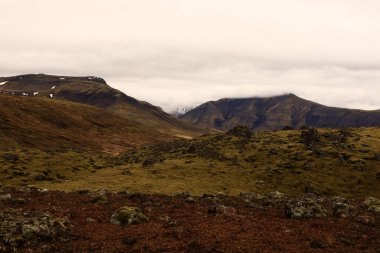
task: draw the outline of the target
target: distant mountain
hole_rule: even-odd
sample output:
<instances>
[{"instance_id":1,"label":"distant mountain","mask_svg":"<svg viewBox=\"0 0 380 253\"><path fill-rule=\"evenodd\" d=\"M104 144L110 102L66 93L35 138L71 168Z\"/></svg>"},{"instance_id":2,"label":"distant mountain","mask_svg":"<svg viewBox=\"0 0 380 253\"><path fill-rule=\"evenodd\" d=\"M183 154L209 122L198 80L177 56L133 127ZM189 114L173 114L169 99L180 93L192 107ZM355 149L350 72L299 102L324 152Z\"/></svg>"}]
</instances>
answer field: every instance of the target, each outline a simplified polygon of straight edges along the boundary
<instances>
[{"instance_id":1,"label":"distant mountain","mask_svg":"<svg viewBox=\"0 0 380 253\"><path fill-rule=\"evenodd\" d=\"M63 100L40 97L34 97L28 98L21 96L16 96L0 94L0 148L23 147L58 149L63 148L92 150L96 151L118 153L130 148L162 141L175 139L173 136L163 134L150 127L145 126L137 122L108 111L92 106Z\"/></svg>"},{"instance_id":2,"label":"distant mountain","mask_svg":"<svg viewBox=\"0 0 380 253\"><path fill-rule=\"evenodd\" d=\"M92 76L84 77L55 76L40 74L31 74L9 77L0 77L0 92L10 94L21 96L36 97L45 97L53 99L62 99L92 105L113 112L150 127L154 127L157 131L174 136L185 137L192 137L200 135L204 132L189 124L179 121L174 117L166 113L160 108L152 105L146 102L140 101L125 94L111 87L101 78Z\"/></svg>"},{"instance_id":3,"label":"distant mountain","mask_svg":"<svg viewBox=\"0 0 380 253\"><path fill-rule=\"evenodd\" d=\"M300 98L293 94L289 94L280 96L264 98L255 97L251 98L223 99L216 101L210 101L199 106L179 117L182 120L203 128L213 128L221 130L227 130L238 125L245 125L254 130L272 130L281 129L286 126L294 128L300 128L301 126L318 127L363 127L380 126L380 111L371 111L347 109L326 106Z\"/></svg>"},{"instance_id":4,"label":"distant mountain","mask_svg":"<svg viewBox=\"0 0 380 253\"><path fill-rule=\"evenodd\" d=\"M170 113L172 115L177 118L183 115L187 112L193 109L193 107L179 107L177 108Z\"/></svg>"}]
</instances>

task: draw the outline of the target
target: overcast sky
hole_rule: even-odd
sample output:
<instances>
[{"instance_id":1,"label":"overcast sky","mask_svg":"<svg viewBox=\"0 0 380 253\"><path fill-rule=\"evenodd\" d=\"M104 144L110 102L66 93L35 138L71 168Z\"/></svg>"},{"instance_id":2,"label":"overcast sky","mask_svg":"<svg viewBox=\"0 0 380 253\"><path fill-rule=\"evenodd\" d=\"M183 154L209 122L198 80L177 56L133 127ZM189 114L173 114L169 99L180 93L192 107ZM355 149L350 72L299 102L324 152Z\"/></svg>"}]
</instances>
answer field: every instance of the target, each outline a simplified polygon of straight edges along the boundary
<instances>
[{"instance_id":1,"label":"overcast sky","mask_svg":"<svg viewBox=\"0 0 380 253\"><path fill-rule=\"evenodd\" d=\"M353 108L380 109L380 0L172 0L0 0L0 76L33 73L72 75L94 75L102 77L112 86L121 90L127 94L162 107L168 111L178 106L190 106L225 97L267 96L290 93L328 105Z\"/></svg>"}]
</instances>

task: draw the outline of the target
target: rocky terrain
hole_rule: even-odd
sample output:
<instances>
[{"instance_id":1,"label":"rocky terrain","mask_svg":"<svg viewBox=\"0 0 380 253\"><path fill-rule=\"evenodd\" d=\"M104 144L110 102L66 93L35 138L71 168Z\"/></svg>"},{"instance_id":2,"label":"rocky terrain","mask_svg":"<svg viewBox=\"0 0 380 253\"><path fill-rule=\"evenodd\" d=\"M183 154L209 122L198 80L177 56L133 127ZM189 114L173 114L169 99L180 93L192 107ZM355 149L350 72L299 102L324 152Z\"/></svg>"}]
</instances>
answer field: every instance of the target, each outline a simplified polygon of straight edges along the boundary
<instances>
[{"instance_id":1,"label":"rocky terrain","mask_svg":"<svg viewBox=\"0 0 380 253\"><path fill-rule=\"evenodd\" d=\"M149 195L122 192L111 194L104 190L96 192L83 191L75 193L52 192L36 188L23 188L18 190L10 189L3 191L0 195L0 252L376 252L380 250L380 201L374 198L358 199L347 199L336 197L318 197L314 195L306 195L295 198L276 192L265 195L243 194L234 197L223 195L204 195L196 198L185 193L171 196L163 195Z\"/></svg>"},{"instance_id":2,"label":"rocky terrain","mask_svg":"<svg viewBox=\"0 0 380 253\"><path fill-rule=\"evenodd\" d=\"M213 128L221 130L228 130L239 125L247 126L252 130L278 130L287 127L295 129L299 129L303 126L324 128L351 127L371 127L380 125L380 115L379 111L372 111L356 110L330 107L300 98L293 94L288 94L282 96L263 98L222 99L217 101L210 101L199 106L179 117L182 120L204 128Z\"/></svg>"}]
</instances>

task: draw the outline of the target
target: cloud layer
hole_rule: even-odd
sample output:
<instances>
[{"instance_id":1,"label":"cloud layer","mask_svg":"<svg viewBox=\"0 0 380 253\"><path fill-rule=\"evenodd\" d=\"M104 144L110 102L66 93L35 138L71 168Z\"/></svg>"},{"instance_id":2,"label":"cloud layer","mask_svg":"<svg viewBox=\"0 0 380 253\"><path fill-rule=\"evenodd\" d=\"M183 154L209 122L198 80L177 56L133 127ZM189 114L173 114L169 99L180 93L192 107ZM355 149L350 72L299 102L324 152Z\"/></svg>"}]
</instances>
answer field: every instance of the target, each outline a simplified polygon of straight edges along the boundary
<instances>
[{"instance_id":1,"label":"cloud layer","mask_svg":"<svg viewBox=\"0 0 380 253\"><path fill-rule=\"evenodd\" d=\"M380 91L380 30L379 1L329 0L316 1L312 0L259 0L255 1L245 0L102 0L62 1L40 0L1 0L0 19L0 76L27 73L40 73L74 75L96 75L105 78L109 84L136 98L161 106L168 112L178 106L196 105L206 101L227 97L267 96L292 92L302 97L333 106L368 109L380 109L380 100L377 95Z\"/></svg>"}]
</instances>

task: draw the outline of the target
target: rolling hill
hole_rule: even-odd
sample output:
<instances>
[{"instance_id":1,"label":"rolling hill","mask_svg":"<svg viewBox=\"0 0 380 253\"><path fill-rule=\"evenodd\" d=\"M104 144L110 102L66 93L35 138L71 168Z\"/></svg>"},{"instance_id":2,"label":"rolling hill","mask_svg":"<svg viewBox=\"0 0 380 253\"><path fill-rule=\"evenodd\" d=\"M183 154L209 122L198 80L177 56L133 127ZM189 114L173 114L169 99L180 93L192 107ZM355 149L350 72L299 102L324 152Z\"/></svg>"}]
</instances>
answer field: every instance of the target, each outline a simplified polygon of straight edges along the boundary
<instances>
[{"instance_id":1,"label":"rolling hill","mask_svg":"<svg viewBox=\"0 0 380 253\"><path fill-rule=\"evenodd\" d=\"M243 125L247 126L252 130L276 130L281 129L287 126L297 129L303 126L316 127L327 127L331 128L342 127L371 127L380 125L380 111L368 111L338 108L325 106L317 103L300 98L293 94L286 94L288 95L264 98L253 97L255 98L223 99L216 101L210 101L199 106L179 117L182 120L203 128L213 128L221 130L227 130L239 125Z\"/></svg>"},{"instance_id":2,"label":"rolling hill","mask_svg":"<svg viewBox=\"0 0 380 253\"><path fill-rule=\"evenodd\" d=\"M0 92L13 95L33 97L44 97L53 99L62 99L75 102L92 105L118 114L129 119L150 127L154 127L159 132L170 135L180 137L192 137L200 135L203 131L187 123L179 121L174 117L166 113L160 108L152 105L146 102L140 101L125 94L111 87L101 78L92 76L82 77L58 76L39 74L24 75L9 77L0 77Z\"/></svg>"}]
</instances>

